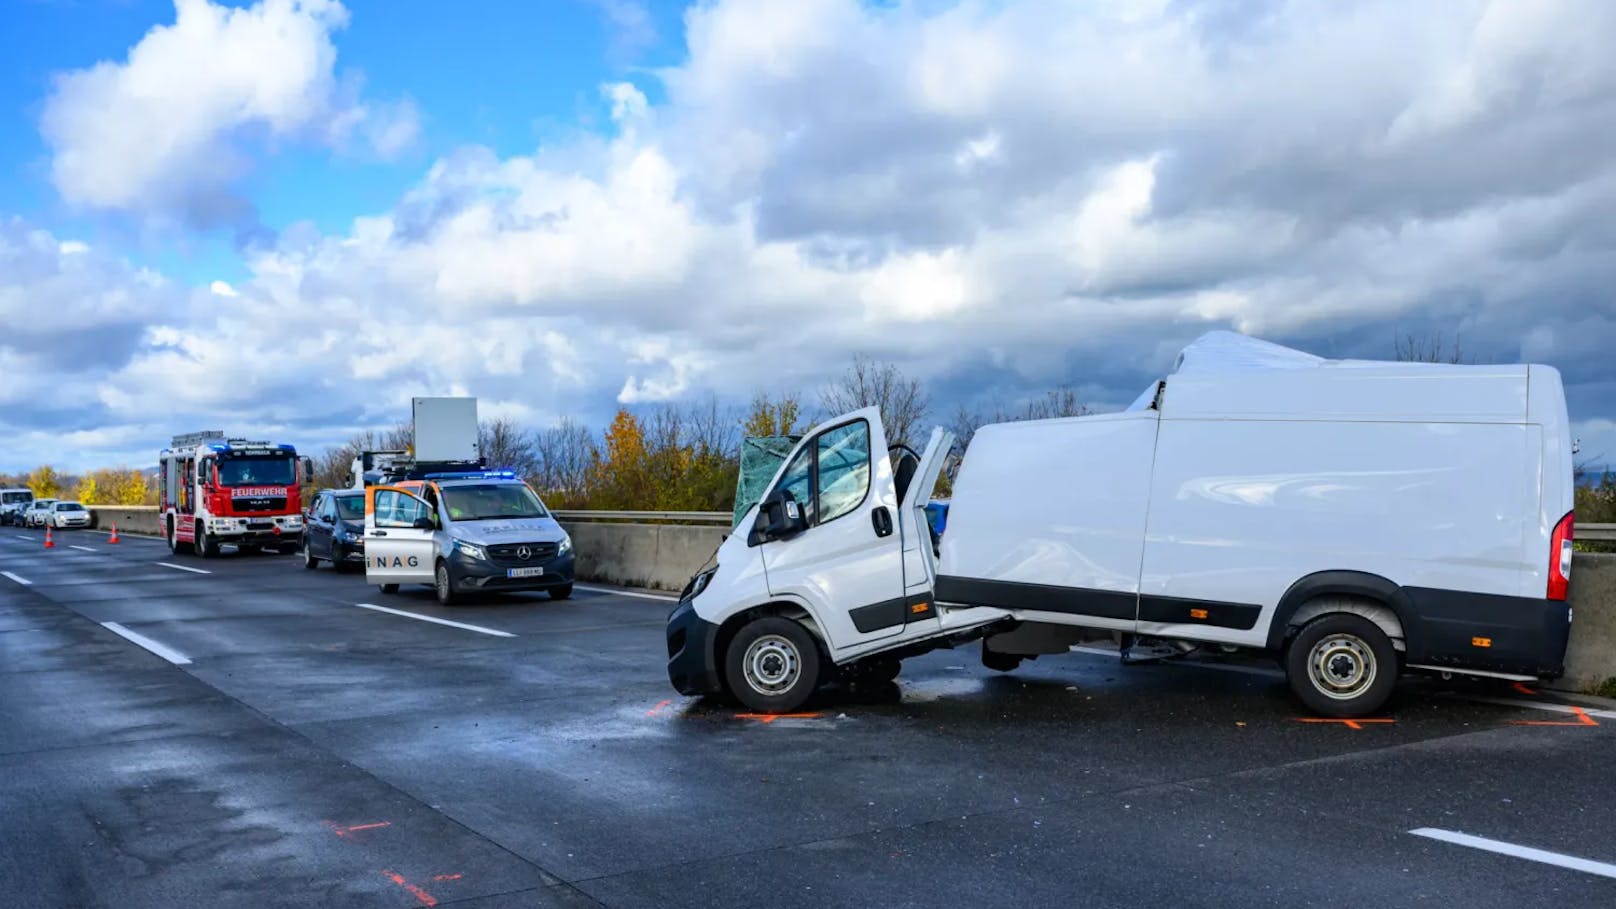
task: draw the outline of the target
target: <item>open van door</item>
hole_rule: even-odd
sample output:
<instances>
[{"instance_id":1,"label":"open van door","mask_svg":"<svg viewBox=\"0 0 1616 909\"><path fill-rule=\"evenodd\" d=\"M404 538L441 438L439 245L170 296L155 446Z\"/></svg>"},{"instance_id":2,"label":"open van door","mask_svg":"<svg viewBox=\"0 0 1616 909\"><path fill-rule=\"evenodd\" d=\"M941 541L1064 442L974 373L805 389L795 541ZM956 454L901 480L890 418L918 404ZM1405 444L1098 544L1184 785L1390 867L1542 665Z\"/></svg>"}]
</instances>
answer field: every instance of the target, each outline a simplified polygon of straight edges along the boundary
<instances>
[{"instance_id":1,"label":"open van door","mask_svg":"<svg viewBox=\"0 0 1616 909\"><path fill-rule=\"evenodd\" d=\"M926 510L945 462L954 444L955 436L941 428L935 428L925 450L915 462L913 473L906 480L902 475L903 468L899 467L900 527L903 538L905 597L912 604L906 611L906 624L936 616L930 598L935 583L939 540L934 537ZM924 599L925 609L917 609L920 599Z\"/></svg>"},{"instance_id":2,"label":"open van door","mask_svg":"<svg viewBox=\"0 0 1616 909\"><path fill-rule=\"evenodd\" d=\"M422 499L401 488L377 486L366 489L364 540L367 583L389 587L401 584L433 584L435 567L433 558L435 525L433 519L434 509Z\"/></svg>"},{"instance_id":3,"label":"open van door","mask_svg":"<svg viewBox=\"0 0 1616 909\"><path fill-rule=\"evenodd\" d=\"M904 535L899 530L899 506L887 443L878 408L870 407L834 418L813 429L798 443L760 505L760 519L748 542L761 548L770 595L796 601L813 611L833 655L900 633L907 616L903 558Z\"/></svg>"}]
</instances>

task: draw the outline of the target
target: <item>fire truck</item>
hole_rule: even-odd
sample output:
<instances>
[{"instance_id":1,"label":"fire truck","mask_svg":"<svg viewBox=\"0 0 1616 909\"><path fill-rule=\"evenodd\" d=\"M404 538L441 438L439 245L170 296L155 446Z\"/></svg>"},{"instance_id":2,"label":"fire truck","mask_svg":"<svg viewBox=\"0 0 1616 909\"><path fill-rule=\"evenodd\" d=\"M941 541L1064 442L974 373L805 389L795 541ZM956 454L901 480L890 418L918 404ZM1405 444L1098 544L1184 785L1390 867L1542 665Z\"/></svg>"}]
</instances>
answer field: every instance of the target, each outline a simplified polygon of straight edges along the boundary
<instances>
[{"instance_id":1,"label":"fire truck","mask_svg":"<svg viewBox=\"0 0 1616 909\"><path fill-rule=\"evenodd\" d=\"M268 550L289 554L300 547L304 530L299 479L312 473L308 458L299 458L293 445L226 437L221 431L203 431L176 436L160 456L159 489L163 533L173 553L193 552L205 558L218 556L221 544L233 544L239 551Z\"/></svg>"}]
</instances>

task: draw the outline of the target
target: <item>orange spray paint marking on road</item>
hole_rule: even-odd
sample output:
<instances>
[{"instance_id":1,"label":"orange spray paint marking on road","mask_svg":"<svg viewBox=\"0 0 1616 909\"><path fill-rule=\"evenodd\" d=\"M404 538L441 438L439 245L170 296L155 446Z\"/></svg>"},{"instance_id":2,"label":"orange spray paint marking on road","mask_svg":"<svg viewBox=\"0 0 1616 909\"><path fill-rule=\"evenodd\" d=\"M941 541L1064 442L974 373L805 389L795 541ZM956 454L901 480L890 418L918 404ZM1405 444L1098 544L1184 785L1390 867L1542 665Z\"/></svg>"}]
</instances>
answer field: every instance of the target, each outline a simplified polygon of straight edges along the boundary
<instances>
[{"instance_id":1,"label":"orange spray paint marking on road","mask_svg":"<svg viewBox=\"0 0 1616 909\"><path fill-rule=\"evenodd\" d=\"M342 837L354 832L389 827L391 822L377 822L343 827L330 821L323 822L331 828L337 836Z\"/></svg>"},{"instance_id":2,"label":"orange spray paint marking on road","mask_svg":"<svg viewBox=\"0 0 1616 909\"><path fill-rule=\"evenodd\" d=\"M733 716L737 719L752 719L765 724L769 724L779 719L786 718L797 719L820 718L822 713L809 713L766 714L744 713L738 713Z\"/></svg>"},{"instance_id":3,"label":"orange spray paint marking on road","mask_svg":"<svg viewBox=\"0 0 1616 909\"><path fill-rule=\"evenodd\" d=\"M656 704L653 709L646 711L646 716L651 717L659 715L665 708L672 704L672 701L665 699Z\"/></svg>"},{"instance_id":4,"label":"orange spray paint marking on road","mask_svg":"<svg viewBox=\"0 0 1616 909\"><path fill-rule=\"evenodd\" d=\"M1513 687L1517 692L1528 695L1533 695L1537 694L1537 691L1520 682L1514 682Z\"/></svg>"},{"instance_id":5,"label":"orange spray paint marking on road","mask_svg":"<svg viewBox=\"0 0 1616 909\"><path fill-rule=\"evenodd\" d=\"M433 877L433 881L438 882L461 880L463 876L462 874L455 874L449 875L445 874L443 875L437 875Z\"/></svg>"},{"instance_id":6,"label":"orange spray paint marking on road","mask_svg":"<svg viewBox=\"0 0 1616 909\"><path fill-rule=\"evenodd\" d=\"M1571 711L1577 717L1577 721L1524 721L1520 720L1512 721L1510 725L1542 727L1560 727L1599 726L1600 724L1579 707L1570 707Z\"/></svg>"},{"instance_id":7,"label":"orange spray paint marking on road","mask_svg":"<svg viewBox=\"0 0 1616 909\"><path fill-rule=\"evenodd\" d=\"M387 877L394 883L412 894L418 900L421 905L428 907L434 907L438 905L437 899L420 887L408 882L403 876L389 870L384 869L381 873Z\"/></svg>"},{"instance_id":8,"label":"orange spray paint marking on road","mask_svg":"<svg viewBox=\"0 0 1616 909\"><path fill-rule=\"evenodd\" d=\"M1361 730L1364 724L1395 724L1396 720L1389 718L1370 718L1348 719L1322 718L1294 718L1299 722L1313 724L1336 724L1343 725L1352 730Z\"/></svg>"}]
</instances>

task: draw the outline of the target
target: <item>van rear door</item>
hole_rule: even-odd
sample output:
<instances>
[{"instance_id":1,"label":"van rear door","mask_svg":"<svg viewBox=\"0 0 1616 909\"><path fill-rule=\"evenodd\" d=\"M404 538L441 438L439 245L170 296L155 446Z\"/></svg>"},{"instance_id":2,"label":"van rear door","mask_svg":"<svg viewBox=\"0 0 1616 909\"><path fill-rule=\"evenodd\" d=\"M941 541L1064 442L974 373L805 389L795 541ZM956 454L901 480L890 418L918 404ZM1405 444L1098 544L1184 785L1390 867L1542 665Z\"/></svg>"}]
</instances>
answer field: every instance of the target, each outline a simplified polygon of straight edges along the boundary
<instances>
[{"instance_id":1,"label":"van rear door","mask_svg":"<svg viewBox=\"0 0 1616 909\"><path fill-rule=\"evenodd\" d=\"M903 537L898 528L898 505L885 434L877 408L871 407L837 417L815 428L797 445L769 493L786 490L803 510L807 528L791 536L759 543L771 595L796 600L814 611L833 653L897 634L903 629L907 610L904 595Z\"/></svg>"}]
</instances>

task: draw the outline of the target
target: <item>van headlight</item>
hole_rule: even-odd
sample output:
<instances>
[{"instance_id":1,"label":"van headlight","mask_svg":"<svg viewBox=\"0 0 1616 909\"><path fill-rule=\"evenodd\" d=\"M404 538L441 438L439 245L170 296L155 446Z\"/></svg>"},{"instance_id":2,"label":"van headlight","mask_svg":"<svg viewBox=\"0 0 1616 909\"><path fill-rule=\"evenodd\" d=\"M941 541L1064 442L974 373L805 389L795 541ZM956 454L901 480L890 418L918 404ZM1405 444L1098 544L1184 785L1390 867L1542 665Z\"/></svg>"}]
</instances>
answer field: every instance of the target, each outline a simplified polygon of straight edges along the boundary
<instances>
[{"instance_id":1,"label":"van headlight","mask_svg":"<svg viewBox=\"0 0 1616 909\"><path fill-rule=\"evenodd\" d=\"M463 541L457 540L454 545L456 550L467 557L478 560L486 560L486 555L482 547Z\"/></svg>"},{"instance_id":2,"label":"van headlight","mask_svg":"<svg viewBox=\"0 0 1616 909\"><path fill-rule=\"evenodd\" d=\"M679 601L684 602L692 599L701 594L710 583L719 567L715 566L699 573L690 580L681 594Z\"/></svg>"},{"instance_id":3,"label":"van headlight","mask_svg":"<svg viewBox=\"0 0 1616 909\"><path fill-rule=\"evenodd\" d=\"M564 535L559 544L558 551L558 555L564 555L572 551L573 545L570 535Z\"/></svg>"}]
</instances>

